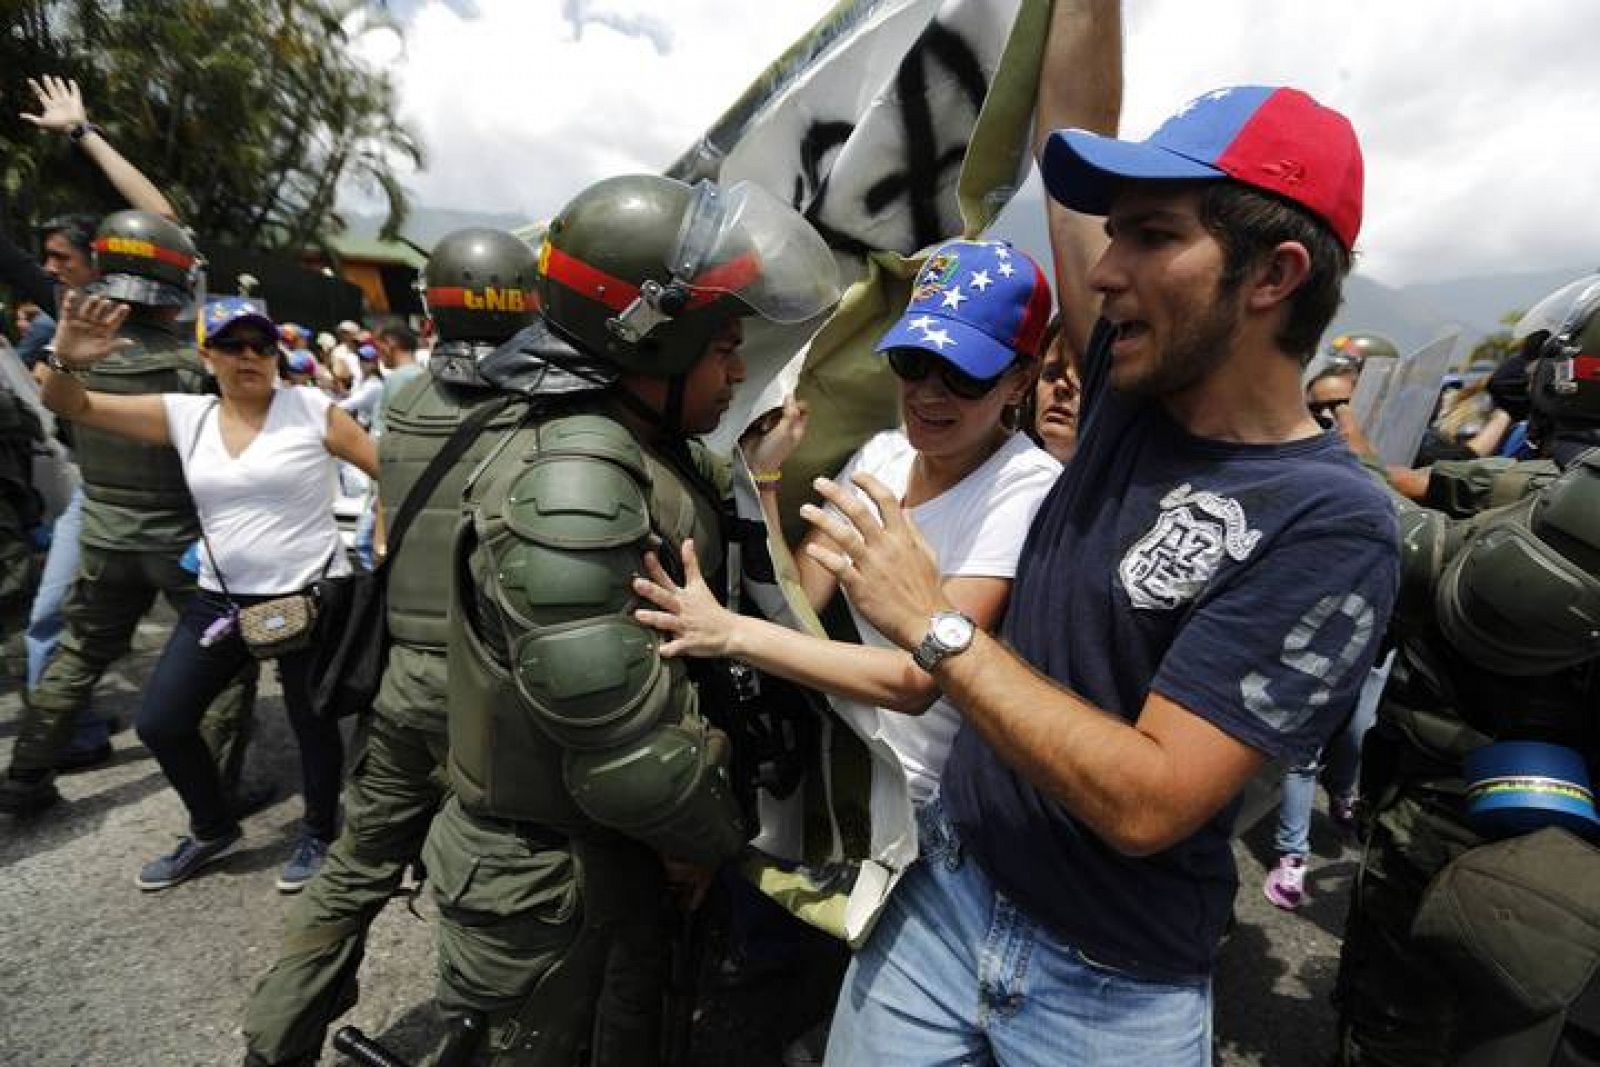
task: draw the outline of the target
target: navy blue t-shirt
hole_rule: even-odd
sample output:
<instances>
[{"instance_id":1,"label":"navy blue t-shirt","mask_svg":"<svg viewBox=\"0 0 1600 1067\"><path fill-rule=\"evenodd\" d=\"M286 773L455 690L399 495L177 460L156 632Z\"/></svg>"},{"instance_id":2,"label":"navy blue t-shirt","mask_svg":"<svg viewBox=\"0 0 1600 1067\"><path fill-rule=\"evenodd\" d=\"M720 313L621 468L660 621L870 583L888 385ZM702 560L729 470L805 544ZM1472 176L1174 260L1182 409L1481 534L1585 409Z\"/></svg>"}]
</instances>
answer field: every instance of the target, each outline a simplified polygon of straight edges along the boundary
<instances>
[{"instance_id":1,"label":"navy blue t-shirt","mask_svg":"<svg viewBox=\"0 0 1600 1067\"><path fill-rule=\"evenodd\" d=\"M1038 511L1019 562L1003 636L1026 661L1102 709L1134 722L1152 689L1272 758L1293 762L1313 753L1353 707L1395 598L1398 575L1397 529L1392 506L1335 433L1279 445L1244 445L1192 437L1156 403L1110 392L1108 337L1100 329L1086 361L1083 428L1078 451ZM1184 980L1209 974L1238 883L1228 839L1237 799L1186 840L1147 858L1121 856L1008 765L968 726L958 736L941 780L946 809L972 853L999 889L1060 937L1097 961L1156 980Z\"/></svg>"}]
</instances>

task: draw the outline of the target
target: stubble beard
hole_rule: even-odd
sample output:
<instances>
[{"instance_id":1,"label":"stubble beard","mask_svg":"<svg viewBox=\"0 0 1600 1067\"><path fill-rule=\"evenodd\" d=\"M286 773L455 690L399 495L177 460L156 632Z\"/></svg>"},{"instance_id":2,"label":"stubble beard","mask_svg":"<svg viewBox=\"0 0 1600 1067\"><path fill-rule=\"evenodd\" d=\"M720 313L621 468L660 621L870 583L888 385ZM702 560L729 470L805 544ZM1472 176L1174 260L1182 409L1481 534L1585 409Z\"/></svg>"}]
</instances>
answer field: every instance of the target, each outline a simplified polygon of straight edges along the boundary
<instances>
[{"instance_id":1,"label":"stubble beard","mask_svg":"<svg viewBox=\"0 0 1600 1067\"><path fill-rule=\"evenodd\" d=\"M1236 299L1237 289L1219 285L1203 310L1188 320L1185 326L1155 358L1149 370L1130 381L1114 382L1118 392L1141 397L1161 397L1183 392L1206 378L1231 355L1242 317Z\"/></svg>"}]
</instances>

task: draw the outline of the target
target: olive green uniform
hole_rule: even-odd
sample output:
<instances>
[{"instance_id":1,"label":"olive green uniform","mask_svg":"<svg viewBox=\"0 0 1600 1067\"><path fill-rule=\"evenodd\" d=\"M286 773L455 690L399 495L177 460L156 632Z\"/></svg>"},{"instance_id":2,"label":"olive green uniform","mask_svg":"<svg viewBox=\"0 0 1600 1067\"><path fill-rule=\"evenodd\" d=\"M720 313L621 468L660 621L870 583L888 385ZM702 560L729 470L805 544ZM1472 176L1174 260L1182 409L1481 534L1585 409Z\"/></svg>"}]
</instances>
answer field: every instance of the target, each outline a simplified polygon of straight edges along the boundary
<instances>
[{"instance_id":1,"label":"olive green uniform","mask_svg":"<svg viewBox=\"0 0 1600 1067\"><path fill-rule=\"evenodd\" d=\"M71 737L78 711L87 705L97 682L109 665L127 652L137 626L160 592L177 609L196 589L196 577L179 564L184 551L199 537L199 526L177 452L172 446L144 444L79 425L76 429L76 452L85 491L80 569L63 607L65 633L32 692L13 755L12 771L32 775L47 774ZM87 389L114 394L201 393L205 385L204 369L192 348L165 329L130 322L121 334L134 344L94 366L83 378ZM201 728L228 787L237 782L253 707L257 669L252 662L210 707Z\"/></svg>"},{"instance_id":2,"label":"olive green uniform","mask_svg":"<svg viewBox=\"0 0 1600 1067\"><path fill-rule=\"evenodd\" d=\"M357 975L369 926L398 887L406 866L417 859L433 817L446 794L446 659L449 570L440 563L448 556L460 514L459 499L468 475L523 414L518 405L492 419L459 463L445 475L412 524L387 571L388 627L393 642L372 715L362 726L364 732L343 799L345 823L322 868L291 909L281 956L246 1003L243 1026L252 1063L283 1064L315 1061L330 1022L355 1002ZM449 386L427 371L402 386L385 404L385 433L379 440L381 499L387 503L391 520L440 448L475 407L499 396L487 390Z\"/></svg>"},{"instance_id":3,"label":"olive green uniform","mask_svg":"<svg viewBox=\"0 0 1600 1067\"><path fill-rule=\"evenodd\" d=\"M1543 1046L1558 1036L1565 1021L1557 1010L1543 1015L1505 993L1487 994L1467 976L1462 947L1428 933L1444 899L1429 896L1450 871L1458 887L1467 862L1482 865L1490 852L1467 818L1463 758L1474 749L1506 736L1555 742L1584 751L1593 767L1600 748L1600 657L1548 671L1511 675L1454 645L1440 625L1439 575L1475 533L1525 508L1549 504L1548 490L1561 471L1545 460L1519 464L1493 459L1434 465L1427 496L1430 505L1469 523L1448 526L1449 537L1430 543L1426 525L1408 524L1401 596L1391 631L1399 646L1393 671L1363 751L1362 797L1366 804L1365 847L1343 946L1337 995L1341 1013L1340 1062L1363 1067L1441 1067L1467 1062L1486 1067L1551 1064ZM1538 895L1521 889L1495 908L1500 935L1518 939L1517 925L1529 923L1516 902L1534 896L1557 901L1563 892L1593 893L1569 882L1600 862L1600 852L1571 838L1558 842L1543 832L1504 843L1518 846L1521 875L1550 889ZM1501 960L1505 982L1536 990L1590 951L1575 939L1564 944L1545 918L1545 939L1524 945L1521 957ZM1599 977L1588 988L1591 1037L1600 1030ZM1465 929L1487 933L1470 910L1489 902L1470 899L1457 913ZM1599 507L1588 537L1590 545L1600 544ZM1544 1026L1543 1033L1520 1033L1528 1025Z\"/></svg>"},{"instance_id":4,"label":"olive green uniform","mask_svg":"<svg viewBox=\"0 0 1600 1067\"><path fill-rule=\"evenodd\" d=\"M679 545L692 536L713 588L722 563L721 508L726 476L697 444L674 454L646 449L605 409L543 418L509 436L467 485L464 518L450 562L453 577L449 664L451 797L430 833L423 853L439 906L440 1006L446 1013L479 1012L485 1017L492 1064L567 1065L587 1036L605 976L605 1000L619 1012L646 1011L659 990L641 973L636 988L617 989L605 973L608 953L653 960L664 893L661 856L712 866L734 855L744 838L726 769L727 737L707 724L699 706L700 690L682 659L660 659L657 635L634 619L630 581L653 544L671 567ZM602 1023L610 1041L627 1028L609 1017ZM598 1058L626 1062L621 1048L596 1051Z\"/></svg>"}]
</instances>

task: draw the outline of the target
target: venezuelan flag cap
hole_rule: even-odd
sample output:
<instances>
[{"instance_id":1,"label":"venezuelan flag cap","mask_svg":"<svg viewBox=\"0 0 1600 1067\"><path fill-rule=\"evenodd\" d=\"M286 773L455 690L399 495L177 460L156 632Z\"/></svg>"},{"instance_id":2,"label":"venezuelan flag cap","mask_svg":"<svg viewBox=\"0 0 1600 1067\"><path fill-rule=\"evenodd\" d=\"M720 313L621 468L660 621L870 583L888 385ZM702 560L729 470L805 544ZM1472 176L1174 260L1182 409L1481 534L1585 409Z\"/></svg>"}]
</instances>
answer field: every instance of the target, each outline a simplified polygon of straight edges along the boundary
<instances>
[{"instance_id":1,"label":"venezuelan flag cap","mask_svg":"<svg viewBox=\"0 0 1600 1067\"><path fill-rule=\"evenodd\" d=\"M1143 142L1124 141L1078 129L1055 131L1048 140L1043 165L1044 180L1052 196L1069 208L1092 215L1106 215L1120 186L1129 181L1234 180L1293 201L1324 221L1347 249L1353 248L1362 220L1364 167L1358 139L1347 117L1298 90L1283 87L1245 86L1215 90L1190 101Z\"/></svg>"},{"instance_id":2,"label":"venezuelan flag cap","mask_svg":"<svg viewBox=\"0 0 1600 1067\"><path fill-rule=\"evenodd\" d=\"M987 380L1000 374L1020 357L1035 357L1053 307L1050 288L1040 267L1028 255L1001 241L952 240L936 247L919 272L905 314L880 338L875 350L880 353L896 348L917 348L937 355L974 377Z\"/></svg>"}]
</instances>

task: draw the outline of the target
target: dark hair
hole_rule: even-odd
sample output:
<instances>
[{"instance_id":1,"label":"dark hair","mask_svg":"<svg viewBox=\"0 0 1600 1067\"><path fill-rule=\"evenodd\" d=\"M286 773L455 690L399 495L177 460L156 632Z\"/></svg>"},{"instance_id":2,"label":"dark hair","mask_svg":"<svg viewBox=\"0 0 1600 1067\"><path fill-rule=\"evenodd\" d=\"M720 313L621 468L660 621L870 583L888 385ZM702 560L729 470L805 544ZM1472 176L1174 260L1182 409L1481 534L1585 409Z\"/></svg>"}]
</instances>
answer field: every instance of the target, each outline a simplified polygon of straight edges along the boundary
<instances>
[{"instance_id":1,"label":"dark hair","mask_svg":"<svg viewBox=\"0 0 1600 1067\"><path fill-rule=\"evenodd\" d=\"M1303 364L1309 361L1341 301L1342 282L1352 266L1352 256L1326 223L1299 206L1280 197L1234 181L1209 182L1201 198L1199 214L1203 226L1222 244L1225 258L1222 285L1226 291L1238 287L1252 268L1264 260L1278 244L1289 240L1303 245L1310 256L1310 269L1303 283L1290 297L1288 315L1275 340L1287 352L1298 356Z\"/></svg>"},{"instance_id":2,"label":"dark hair","mask_svg":"<svg viewBox=\"0 0 1600 1067\"><path fill-rule=\"evenodd\" d=\"M75 213L53 217L42 224L39 228L39 237L41 242L58 233L86 257L92 256L93 240L101 221L99 217L84 213Z\"/></svg>"},{"instance_id":3,"label":"dark hair","mask_svg":"<svg viewBox=\"0 0 1600 1067\"><path fill-rule=\"evenodd\" d=\"M1041 367L1051 345L1060 333L1063 327L1063 318L1060 312L1056 311L1049 320L1039 340L1036 357Z\"/></svg>"},{"instance_id":4,"label":"dark hair","mask_svg":"<svg viewBox=\"0 0 1600 1067\"><path fill-rule=\"evenodd\" d=\"M382 326L378 331L378 336L386 339L400 348L408 352L415 352L419 346L419 339L417 333L407 325L399 322Z\"/></svg>"}]
</instances>

